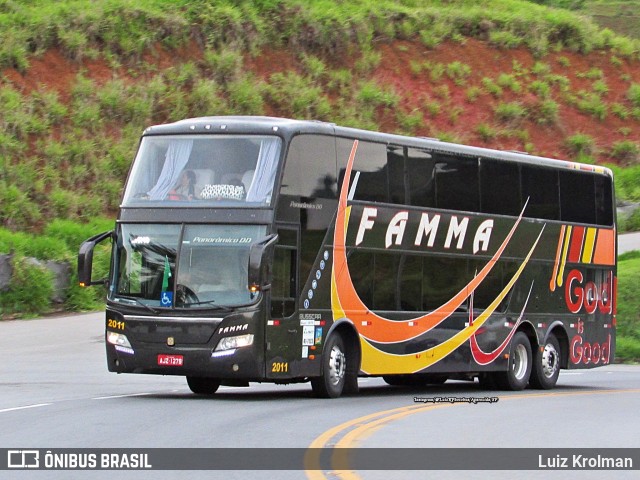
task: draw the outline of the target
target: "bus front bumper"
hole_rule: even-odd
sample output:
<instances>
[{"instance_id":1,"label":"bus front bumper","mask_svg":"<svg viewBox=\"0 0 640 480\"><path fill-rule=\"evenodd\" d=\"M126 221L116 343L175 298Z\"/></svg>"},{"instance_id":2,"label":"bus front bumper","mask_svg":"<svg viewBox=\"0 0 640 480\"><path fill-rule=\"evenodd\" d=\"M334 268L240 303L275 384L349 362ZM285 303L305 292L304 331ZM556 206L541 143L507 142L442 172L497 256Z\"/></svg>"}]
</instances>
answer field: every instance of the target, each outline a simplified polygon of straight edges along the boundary
<instances>
[{"instance_id":1,"label":"bus front bumper","mask_svg":"<svg viewBox=\"0 0 640 480\"><path fill-rule=\"evenodd\" d=\"M137 344L132 348L113 345L107 342L106 348L108 367L109 372L207 377L211 378L235 380L252 380L257 381L264 378L264 363L255 345L246 346L215 352L210 347L205 345L194 347L170 347L157 344Z\"/></svg>"}]
</instances>

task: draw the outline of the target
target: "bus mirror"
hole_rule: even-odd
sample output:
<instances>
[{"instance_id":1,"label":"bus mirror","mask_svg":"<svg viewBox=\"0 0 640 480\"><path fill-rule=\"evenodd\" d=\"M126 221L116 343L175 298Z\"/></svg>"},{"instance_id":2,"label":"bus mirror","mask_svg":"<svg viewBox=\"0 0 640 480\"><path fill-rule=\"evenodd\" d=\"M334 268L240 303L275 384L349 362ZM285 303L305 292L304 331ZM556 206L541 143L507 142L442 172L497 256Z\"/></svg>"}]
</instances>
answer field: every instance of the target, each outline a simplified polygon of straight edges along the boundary
<instances>
[{"instance_id":1,"label":"bus mirror","mask_svg":"<svg viewBox=\"0 0 640 480\"><path fill-rule=\"evenodd\" d=\"M112 238L114 233L113 231L108 231L92 237L82 243L79 250L78 259L78 281L81 287L86 287L92 285L104 284L106 280L94 281L91 280L93 254L95 246L99 243L108 238Z\"/></svg>"},{"instance_id":2,"label":"bus mirror","mask_svg":"<svg viewBox=\"0 0 640 480\"><path fill-rule=\"evenodd\" d=\"M263 290L270 288L271 280L271 265L272 253L275 245L278 238L278 234L273 234L264 238L258 242L251 245L249 254L248 281L249 286Z\"/></svg>"}]
</instances>

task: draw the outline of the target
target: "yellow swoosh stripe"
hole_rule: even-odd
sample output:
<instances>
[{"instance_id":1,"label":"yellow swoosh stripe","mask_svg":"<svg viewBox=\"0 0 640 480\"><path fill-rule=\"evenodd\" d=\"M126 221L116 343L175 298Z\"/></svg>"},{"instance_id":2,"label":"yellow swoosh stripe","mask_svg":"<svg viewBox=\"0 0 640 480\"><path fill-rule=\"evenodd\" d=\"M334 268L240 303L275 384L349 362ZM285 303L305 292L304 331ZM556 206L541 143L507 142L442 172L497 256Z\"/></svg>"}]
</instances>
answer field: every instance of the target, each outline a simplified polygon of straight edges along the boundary
<instances>
[{"instance_id":1,"label":"yellow swoosh stripe","mask_svg":"<svg viewBox=\"0 0 640 480\"><path fill-rule=\"evenodd\" d=\"M362 359L361 370L368 374L382 374L415 373L443 359L467 341L486 321L497 308L506 296L520 276L525 267L528 263L541 237L544 226L521 265L505 287L484 312L477 317L472 324L462 330L449 339L438 345L429 349L416 353L400 355L387 353L378 349L361 336Z\"/></svg>"}]
</instances>

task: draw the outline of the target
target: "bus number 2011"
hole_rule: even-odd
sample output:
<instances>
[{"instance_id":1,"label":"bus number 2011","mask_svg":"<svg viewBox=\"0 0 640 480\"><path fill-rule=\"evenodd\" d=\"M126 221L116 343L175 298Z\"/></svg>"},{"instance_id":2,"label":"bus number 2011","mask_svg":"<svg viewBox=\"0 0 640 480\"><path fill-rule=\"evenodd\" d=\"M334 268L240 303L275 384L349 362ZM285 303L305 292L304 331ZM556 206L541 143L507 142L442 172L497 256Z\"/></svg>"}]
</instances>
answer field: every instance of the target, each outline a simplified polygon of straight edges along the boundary
<instances>
[{"instance_id":1,"label":"bus number 2011","mask_svg":"<svg viewBox=\"0 0 640 480\"><path fill-rule=\"evenodd\" d=\"M107 328L111 328L119 330L124 330L126 324L122 321L117 321L112 319L108 319L107 324Z\"/></svg>"},{"instance_id":2,"label":"bus number 2011","mask_svg":"<svg viewBox=\"0 0 640 480\"><path fill-rule=\"evenodd\" d=\"M272 373L284 373L288 372L288 362L276 362L272 363Z\"/></svg>"}]
</instances>

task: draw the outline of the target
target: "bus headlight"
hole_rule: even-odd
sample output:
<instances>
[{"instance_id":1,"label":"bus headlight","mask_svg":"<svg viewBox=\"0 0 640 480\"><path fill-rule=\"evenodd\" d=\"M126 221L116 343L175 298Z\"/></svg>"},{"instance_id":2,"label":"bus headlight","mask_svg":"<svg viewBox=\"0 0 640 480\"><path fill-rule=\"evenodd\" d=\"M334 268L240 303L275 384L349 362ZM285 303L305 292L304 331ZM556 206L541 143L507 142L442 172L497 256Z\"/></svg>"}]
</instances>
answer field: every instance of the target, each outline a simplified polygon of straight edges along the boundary
<instances>
[{"instance_id":1,"label":"bus headlight","mask_svg":"<svg viewBox=\"0 0 640 480\"><path fill-rule=\"evenodd\" d=\"M107 339L108 343L118 346L132 348L131 344L125 335L118 333L109 331L107 334Z\"/></svg>"},{"instance_id":2,"label":"bus headlight","mask_svg":"<svg viewBox=\"0 0 640 480\"><path fill-rule=\"evenodd\" d=\"M220 351L234 349L247 346L252 345L254 340L254 334L245 334L245 335L226 337L221 339L215 349L215 351Z\"/></svg>"}]
</instances>

